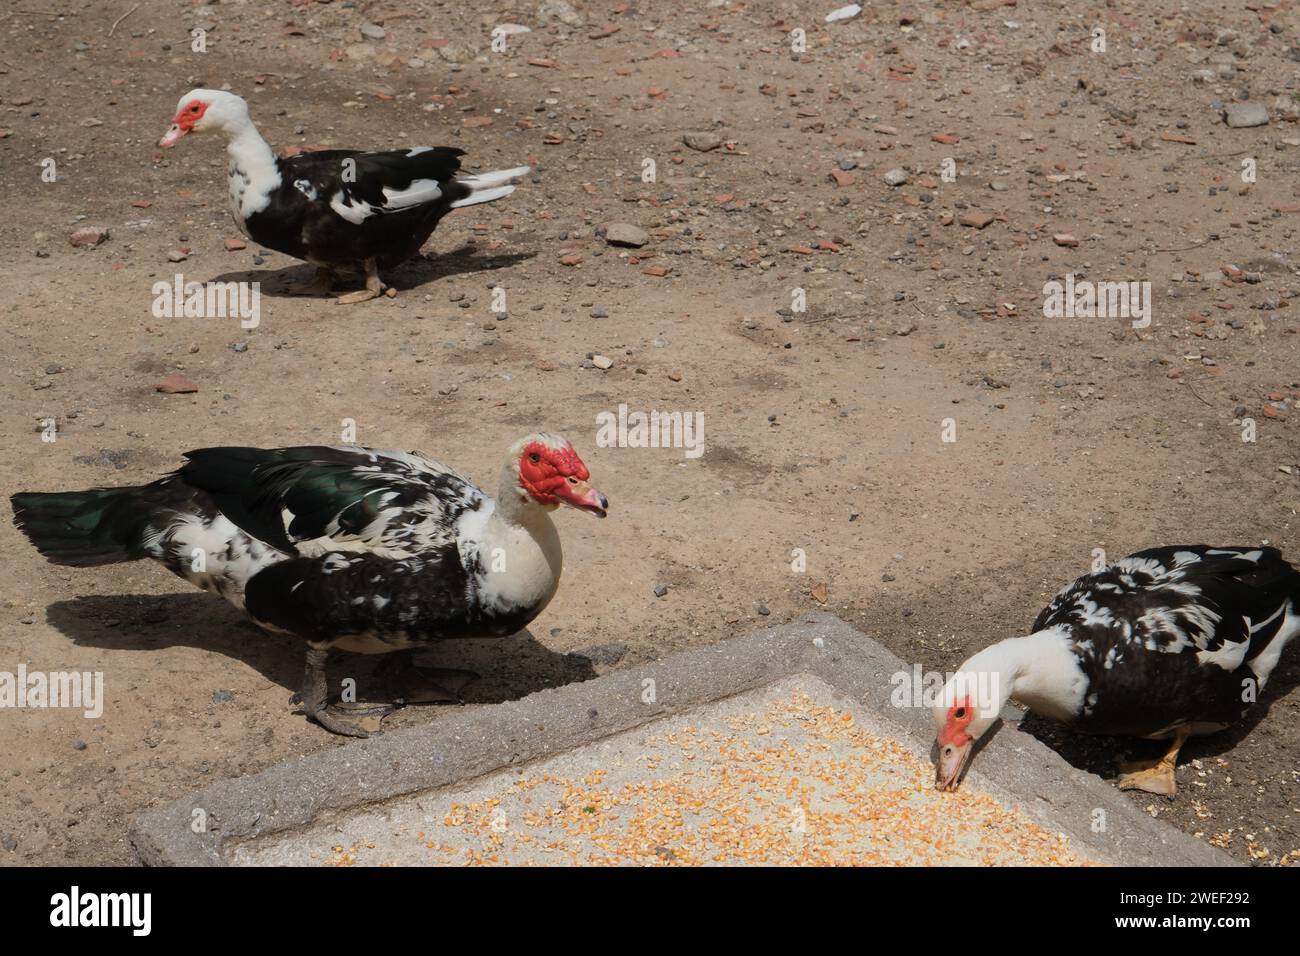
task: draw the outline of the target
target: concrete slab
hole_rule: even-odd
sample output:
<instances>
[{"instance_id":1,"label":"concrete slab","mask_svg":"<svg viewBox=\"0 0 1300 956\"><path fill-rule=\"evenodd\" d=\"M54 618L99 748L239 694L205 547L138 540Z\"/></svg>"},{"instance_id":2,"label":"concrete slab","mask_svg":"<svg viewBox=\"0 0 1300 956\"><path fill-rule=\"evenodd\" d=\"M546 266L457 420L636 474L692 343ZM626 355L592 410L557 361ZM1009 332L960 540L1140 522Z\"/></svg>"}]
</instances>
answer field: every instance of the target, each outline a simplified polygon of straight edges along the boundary
<instances>
[{"instance_id":1,"label":"concrete slab","mask_svg":"<svg viewBox=\"0 0 1300 956\"><path fill-rule=\"evenodd\" d=\"M929 764L933 732L928 709L891 705L891 676L911 668L877 643L832 616L823 614L513 702L438 715L435 721L281 764L252 777L226 781L141 816L129 834L141 862L151 865L553 863L930 863L1091 862L1122 865L1232 865L1227 855L1143 813L1101 779L1074 769L1036 739L1004 725L980 752L960 794L937 794Z\"/></svg>"},{"instance_id":2,"label":"concrete slab","mask_svg":"<svg viewBox=\"0 0 1300 956\"><path fill-rule=\"evenodd\" d=\"M1066 838L1042 829L981 786L968 786L957 795L936 792L928 755L896 740L896 731L814 675L798 674L717 702L702 705L523 767L495 773L464 786L428 791L324 817L307 827L228 845L228 858L237 865L668 865L744 864L1009 865L1025 861L1079 865L1088 861L1071 852Z\"/></svg>"}]
</instances>

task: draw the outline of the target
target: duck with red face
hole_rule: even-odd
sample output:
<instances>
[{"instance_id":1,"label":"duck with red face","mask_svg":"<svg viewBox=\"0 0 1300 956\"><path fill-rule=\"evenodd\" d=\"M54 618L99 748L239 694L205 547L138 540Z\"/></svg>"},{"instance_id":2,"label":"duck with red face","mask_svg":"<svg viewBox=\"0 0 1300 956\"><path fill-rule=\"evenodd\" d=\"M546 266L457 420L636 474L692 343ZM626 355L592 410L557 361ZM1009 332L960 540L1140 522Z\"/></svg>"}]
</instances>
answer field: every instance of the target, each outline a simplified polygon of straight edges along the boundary
<instances>
[{"instance_id":1,"label":"duck with red face","mask_svg":"<svg viewBox=\"0 0 1300 956\"><path fill-rule=\"evenodd\" d=\"M364 274L366 287L339 297L340 304L359 303L379 296L385 289L380 273L416 256L443 217L456 209L503 199L515 190L514 182L531 171L527 165L469 175L461 173L461 148L421 146L373 151L343 149L309 150L290 157L277 157L253 122L246 101L231 92L199 88L182 95L159 147L170 148L193 134L219 133L226 140L230 211L239 231L263 246L316 265L317 280L294 286L295 292L327 294L339 272Z\"/></svg>"},{"instance_id":2,"label":"duck with red face","mask_svg":"<svg viewBox=\"0 0 1300 956\"><path fill-rule=\"evenodd\" d=\"M451 638L504 636L518 632L544 610L558 588L563 563L559 536L550 516L561 504L604 518L610 503L589 482L589 470L567 439L539 432L518 440L507 453L495 500L454 470L419 454L354 447L206 448L186 453L187 462L170 475L144 486L14 495L16 523L51 562L86 566L149 557L205 590L219 594L268 631L296 635L307 644L307 671L301 698L308 716L334 732L365 737L366 732L327 703L324 665L330 650L375 654L406 651Z\"/></svg>"},{"instance_id":3,"label":"duck with red face","mask_svg":"<svg viewBox=\"0 0 1300 956\"><path fill-rule=\"evenodd\" d=\"M1031 634L999 641L970 657L949 680L934 710L939 789L956 790L980 740L993 728L1004 705L1012 699L1035 714L1062 722L1078 732L1115 737L1133 737L1167 742L1162 756L1121 766L1118 786L1174 798L1178 753L1189 737L1216 733L1239 721L1256 702L1288 643L1300 634L1300 574L1273 547L1185 545L1146 549L1081 577L1060 591L1034 622Z\"/></svg>"}]
</instances>

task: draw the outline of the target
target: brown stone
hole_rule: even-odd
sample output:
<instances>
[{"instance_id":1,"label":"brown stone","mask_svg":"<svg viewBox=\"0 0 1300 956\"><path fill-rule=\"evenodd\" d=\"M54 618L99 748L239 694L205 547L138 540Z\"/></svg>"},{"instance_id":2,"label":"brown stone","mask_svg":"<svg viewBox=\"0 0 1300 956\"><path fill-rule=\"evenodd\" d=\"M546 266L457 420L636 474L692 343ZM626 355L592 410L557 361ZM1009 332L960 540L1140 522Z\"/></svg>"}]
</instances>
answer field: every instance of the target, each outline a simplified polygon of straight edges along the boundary
<instances>
[{"instance_id":1,"label":"brown stone","mask_svg":"<svg viewBox=\"0 0 1300 956\"><path fill-rule=\"evenodd\" d=\"M70 244L75 247L94 247L108 239L110 234L107 228L99 227L82 227L71 233L69 237Z\"/></svg>"},{"instance_id":2,"label":"brown stone","mask_svg":"<svg viewBox=\"0 0 1300 956\"><path fill-rule=\"evenodd\" d=\"M610 223L605 226L605 241L611 245L638 248L646 245L650 239L649 234L644 230L632 224L626 223Z\"/></svg>"},{"instance_id":3,"label":"brown stone","mask_svg":"<svg viewBox=\"0 0 1300 956\"><path fill-rule=\"evenodd\" d=\"M198 392L198 386L191 382L179 373L172 373L155 385L155 391L166 394L186 394Z\"/></svg>"}]
</instances>

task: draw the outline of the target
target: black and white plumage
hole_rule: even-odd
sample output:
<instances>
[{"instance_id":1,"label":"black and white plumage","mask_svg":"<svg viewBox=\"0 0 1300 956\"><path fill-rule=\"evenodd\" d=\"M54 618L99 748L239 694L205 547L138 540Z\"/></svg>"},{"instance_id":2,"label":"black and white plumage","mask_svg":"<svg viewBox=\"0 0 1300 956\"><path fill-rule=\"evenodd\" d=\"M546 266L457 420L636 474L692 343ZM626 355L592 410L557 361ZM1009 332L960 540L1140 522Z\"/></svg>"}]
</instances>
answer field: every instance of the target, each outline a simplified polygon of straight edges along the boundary
<instances>
[{"instance_id":1,"label":"black and white plumage","mask_svg":"<svg viewBox=\"0 0 1300 956\"><path fill-rule=\"evenodd\" d=\"M516 188L510 182L531 171L526 166L475 175L459 175L461 149L446 147L419 147L390 151L322 150L278 159L253 124L245 100L225 91L195 89L181 98L172 125L159 144L167 148L191 132L220 131L228 137L230 211L241 233L264 246L318 265L317 288L327 292L335 271L365 273L367 289L340 298L350 303L375 297L384 288L377 274L415 256L443 217L452 209L493 201L510 194Z\"/></svg>"},{"instance_id":2,"label":"black and white plumage","mask_svg":"<svg viewBox=\"0 0 1300 956\"><path fill-rule=\"evenodd\" d=\"M332 730L349 734L357 730L325 709L323 663L329 649L384 654L450 638L504 636L520 630L544 609L556 591L563 563L558 534L547 513L562 502L603 516L608 501L587 484L588 470L565 439L537 433L514 444L503 467L498 498L493 500L458 473L422 455L351 447L209 448L186 453L187 462L176 472L145 486L60 493L21 493L12 497L16 523L51 562L79 567L151 557L199 587L223 596L266 630L293 634L308 642L308 677L303 696L308 714Z\"/></svg>"},{"instance_id":3,"label":"black and white plumage","mask_svg":"<svg viewBox=\"0 0 1300 956\"><path fill-rule=\"evenodd\" d=\"M1122 777L1121 785L1173 796L1173 768L1178 748L1188 736L1216 732L1236 722L1257 701L1288 642L1300 632L1300 574L1272 547L1210 547L1200 545L1163 547L1142 551L1080 578L1062 590L1036 618L1029 636L1001 641L970 657L949 682L944 699L934 710L939 732L941 779L955 786L972 743L995 722L998 710L1009 698L1085 733L1173 740L1169 754L1157 766ZM963 708L959 679L965 674L965 687L979 687L978 674L994 676L983 685L997 687L986 702Z\"/></svg>"},{"instance_id":4,"label":"black and white plumage","mask_svg":"<svg viewBox=\"0 0 1300 956\"><path fill-rule=\"evenodd\" d=\"M1084 576L1059 593L1034 621L1032 632L1050 629L1069 636L1072 654L1089 682L1073 725L1089 733L1151 737L1168 735L1175 726L1185 724L1228 725L1240 718L1266 684L1284 647L1300 626L1300 575L1272 548L1212 548L1196 546L1153 549L1136 553L1096 573Z\"/></svg>"}]
</instances>

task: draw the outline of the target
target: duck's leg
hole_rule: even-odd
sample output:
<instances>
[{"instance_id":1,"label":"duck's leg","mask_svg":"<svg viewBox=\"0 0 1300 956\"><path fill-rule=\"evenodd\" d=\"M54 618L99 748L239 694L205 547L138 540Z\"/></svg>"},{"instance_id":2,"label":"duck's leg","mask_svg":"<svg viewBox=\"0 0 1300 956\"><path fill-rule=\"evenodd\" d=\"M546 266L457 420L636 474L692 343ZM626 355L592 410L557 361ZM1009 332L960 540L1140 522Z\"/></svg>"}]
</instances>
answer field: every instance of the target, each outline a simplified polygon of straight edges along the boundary
<instances>
[{"instance_id":1,"label":"duck's leg","mask_svg":"<svg viewBox=\"0 0 1300 956\"><path fill-rule=\"evenodd\" d=\"M321 296L330 294L333 288L335 276L330 268L322 266L317 268L315 278L311 281L291 283L288 287L288 292L292 295L304 295Z\"/></svg>"},{"instance_id":2,"label":"duck's leg","mask_svg":"<svg viewBox=\"0 0 1300 956\"><path fill-rule=\"evenodd\" d=\"M302 690L297 696L307 717L336 734L355 737L367 737L371 734L365 729L333 713L327 705L328 691L325 667L329 650L309 647L306 656L306 668Z\"/></svg>"},{"instance_id":3,"label":"duck's leg","mask_svg":"<svg viewBox=\"0 0 1300 956\"><path fill-rule=\"evenodd\" d=\"M339 296L337 304L355 304L379 297L384 292L384 287L378 273L377 260L369 259L363 263L365 271L365 289Z\"/></svg>"},{"instance_id":4,"label":"duck's leg","mask_svg":"<svg viewBox=\"0 0 1300 956\"><path fill-rule=\"evenodd\" d=\"M1135 789L1172 798L1176 795L1175 769L1178 753L1190 734L1189 727L1182 727L1175 731L1169 750L1160 760L1153 762L1139 762L1126 764L1121 767L1122 772L1118 782L1119 789L1126 790Z\"/></svg>"}]
</instances>

